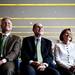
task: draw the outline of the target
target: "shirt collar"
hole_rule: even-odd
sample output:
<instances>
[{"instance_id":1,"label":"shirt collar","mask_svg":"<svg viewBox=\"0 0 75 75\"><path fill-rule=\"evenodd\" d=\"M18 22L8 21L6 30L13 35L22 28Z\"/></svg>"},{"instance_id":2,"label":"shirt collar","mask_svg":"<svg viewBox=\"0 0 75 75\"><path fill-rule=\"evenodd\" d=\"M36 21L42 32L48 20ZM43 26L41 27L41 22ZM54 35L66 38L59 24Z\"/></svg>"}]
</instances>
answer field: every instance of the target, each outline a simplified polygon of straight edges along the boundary
<instances>
[{"instance_id":1,"label":"shirt collar","mask_svg":"<svg viewBox=\"0 0 75 75\"><path fill-rule=\"evenodd\" d=\"M35 39L37 39L41 40L41 36L39 37L35 37Z\"/></svg>"},{"instance_id":2,"label":"shirt collar","mask_svg":"<svg viewBox=\"0 0 75 75\"><path fill-rule=\"evenodd\" d=\"M9 33L2 34L8 36L10 35L10 31Z\"/></svg>"},{"instance_id":3,"label":"shirt collar","mask_svg":"<svg viewBox=\"0 0 75 75\"><path fill-rule=\"evenodd\" d=\"M72 43L70 42L69 42L66 44L62 42L65 46L68 46Z\"/></svg>"}]
</instances>

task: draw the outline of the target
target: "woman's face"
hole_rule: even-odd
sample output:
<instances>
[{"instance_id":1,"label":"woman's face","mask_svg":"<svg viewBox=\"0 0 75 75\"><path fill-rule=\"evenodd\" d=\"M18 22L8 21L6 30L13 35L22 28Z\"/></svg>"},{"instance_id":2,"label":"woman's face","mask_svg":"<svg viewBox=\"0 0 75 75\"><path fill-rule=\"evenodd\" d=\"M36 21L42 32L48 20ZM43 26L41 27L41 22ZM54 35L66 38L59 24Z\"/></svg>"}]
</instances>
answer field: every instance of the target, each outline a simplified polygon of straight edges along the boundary
<instances>
[{"instance_id":1,"label":"woman's face","mask_svg":"<svg viewBox=\"0 0 75 75\"><path fill-rule=\"evenodd\" d=\"M72 40L72 36L71 31L68 30L64 33L63 38L64 42L66 43Z\"/></svg>"}]
</instances>

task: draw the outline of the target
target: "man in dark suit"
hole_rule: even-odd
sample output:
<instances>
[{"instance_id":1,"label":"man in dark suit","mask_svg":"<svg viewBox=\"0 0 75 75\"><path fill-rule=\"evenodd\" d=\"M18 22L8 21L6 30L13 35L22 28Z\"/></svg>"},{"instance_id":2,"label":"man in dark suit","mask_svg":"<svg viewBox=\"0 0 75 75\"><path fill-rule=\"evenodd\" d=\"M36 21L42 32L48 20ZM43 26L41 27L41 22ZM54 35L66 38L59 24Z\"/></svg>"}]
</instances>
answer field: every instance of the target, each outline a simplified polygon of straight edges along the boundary
<instances>
[{"instance_id":1,"label":"man in dark suit","mask_svg":"<svg viewBox=\"0 0 75 75\"><path fill-rule=\"evenodd\" d=\"M33 25L33 28L34 36L27 37L23 39L22 47L21 52L21 57L22 61L21 66L21 75L42 75L40 74L46 75L50 75L48 74L53 75L59 75L59 73L55 68L54 64L53 63L53 58L52 51L51 46L52 48L52 42L51 41L47 39L42 37L42 35L44 31L43 25L39 23L37 23Z\"/></svg>"},{"instance_id":2,"label":"man in dark suit","mask_svg":"<svg viewBox=\"0 0 75 75\"><path fill-rule=\"evenodd\" d=\"M15 61L17 58L19 54L21 46L21 41L20 37L16 36L17 35L12 35L11 33L12 27L12 23L10 18L6 17L7 18L3 18L1 21L1 25L2 33L0 33L0 75L14 75L15 73Z\"/></svg>"}]
</instances>

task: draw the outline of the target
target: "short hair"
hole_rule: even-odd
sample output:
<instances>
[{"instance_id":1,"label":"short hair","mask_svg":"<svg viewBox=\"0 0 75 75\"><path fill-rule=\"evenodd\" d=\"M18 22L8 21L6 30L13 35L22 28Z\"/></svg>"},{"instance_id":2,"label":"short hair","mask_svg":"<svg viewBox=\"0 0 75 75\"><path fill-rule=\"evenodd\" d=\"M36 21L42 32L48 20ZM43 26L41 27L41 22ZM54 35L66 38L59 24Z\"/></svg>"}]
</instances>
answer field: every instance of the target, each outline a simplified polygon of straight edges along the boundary
<instances>
[{"instance_id":1,"label":"short hair","mask_svg":"<svg viewBox=\"0 0 75 75\"><path fill-rule=\"evenodd\" d=\"M40 23L35 23L33 26L33 31L37 25L39 28L40 26L44 26Z\"/></svg>"},{"instance_id":2,"label":"short hair","mask_svg":"<svg viewBox=\"0 0 75 75\"><path fill-rule=\"evenodd\" d=\"M5 19L9 19L11 22L11 18L9 17L5 17L1 19L1 22L7 20Z\"/></svg>"},{"instance_id":3,"label":"short hair","mask_svg":"<svg viewBox=\"0 0 75 75\"><path fill-rule=\"evenodd\" d=\"M33 29L36 29L34 28L38 25L37 24L36 22L33 26Z\"/></svg>"},{"instance_id":4,"label":"short hair","mask_svg":"<svg viewBox=\"0 0 75 75\"><path fill-rule=\"evenodd\" d=\"M63 38L63 34L64 35L66 31L70 31L71 33L71 29L69 28L67 28L63 30L60 34L59 38L62 42L64 40ZM70 41L72 41L72 36L71 39Z\"/></svg>"}]
</instances>

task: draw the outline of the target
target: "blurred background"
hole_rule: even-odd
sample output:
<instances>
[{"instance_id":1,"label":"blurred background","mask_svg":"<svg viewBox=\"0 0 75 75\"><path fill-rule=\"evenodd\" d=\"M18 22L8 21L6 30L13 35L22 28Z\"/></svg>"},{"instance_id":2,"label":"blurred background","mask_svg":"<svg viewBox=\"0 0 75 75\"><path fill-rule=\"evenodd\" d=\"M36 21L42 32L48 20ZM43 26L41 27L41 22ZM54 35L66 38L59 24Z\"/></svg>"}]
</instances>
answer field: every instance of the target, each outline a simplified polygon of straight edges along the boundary
<instances>
[{"instance_id":1,"label":"blurred background","mask_svg":"<svg viewBox=\"0 0 75 75\"><path fill-rule=\"evenodd\" d=\"M18 35L23 38L23 37L27 37L28 36L33 35L32 28L33 24L38 22L43 24L45 29L45 31L44 36L49 39L50 39L55 42L55 41L59 42L59 35L61 31L65 28L71 28L72 30L73 36L73 40L75 43L75 0L0 0L0 20L3 16L4 17L8 16L12 18L13 25L13 29L12 33ZM0 30L1 32L1 28Z\"/></svg>"}]
</instances>

